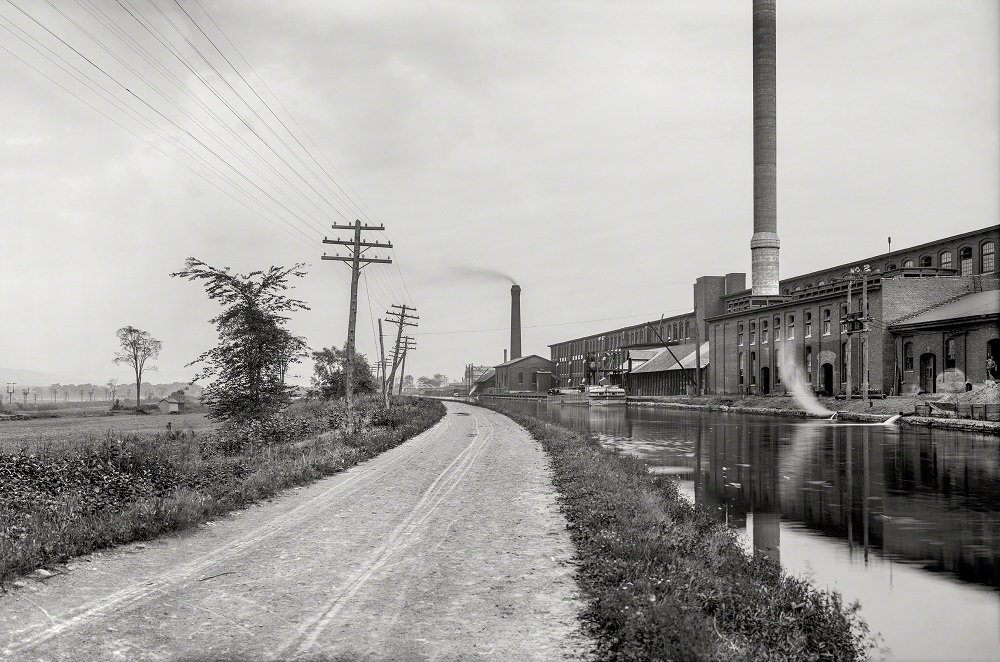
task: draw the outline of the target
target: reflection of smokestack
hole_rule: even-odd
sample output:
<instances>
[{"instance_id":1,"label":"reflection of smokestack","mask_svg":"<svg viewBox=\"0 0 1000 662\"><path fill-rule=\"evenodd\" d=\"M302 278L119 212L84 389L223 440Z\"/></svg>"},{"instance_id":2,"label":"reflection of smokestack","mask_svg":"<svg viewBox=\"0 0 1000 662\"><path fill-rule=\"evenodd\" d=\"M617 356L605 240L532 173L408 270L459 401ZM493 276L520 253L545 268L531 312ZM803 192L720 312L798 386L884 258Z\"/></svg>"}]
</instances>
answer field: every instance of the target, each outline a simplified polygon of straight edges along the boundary
<instances>
[{"instance_id":1,"label":"reflection of smokestack","mask_svg":"<svg viewBox=\"0 0 1000 662\"><path fill-rule=\"evenodd\" d=\"M775 0L753 0L753 100L754 232L751 242L752 278L752 295L779 295L779 272L778 265L779 241L777 233L776 202L776 43Z\"/></svg>"},{"instance_id":2,"label":"reflection of smokestack","mask_svg":"<svg viewBox=\"0 0 1000 662\"><path fill-rule=\"evenodd\" d=\"M520 307L520 296L521 288L515 283L511 288L511 328L510 359L512 360L521 357L521 330Z\"/></svg>"}]
</instances>

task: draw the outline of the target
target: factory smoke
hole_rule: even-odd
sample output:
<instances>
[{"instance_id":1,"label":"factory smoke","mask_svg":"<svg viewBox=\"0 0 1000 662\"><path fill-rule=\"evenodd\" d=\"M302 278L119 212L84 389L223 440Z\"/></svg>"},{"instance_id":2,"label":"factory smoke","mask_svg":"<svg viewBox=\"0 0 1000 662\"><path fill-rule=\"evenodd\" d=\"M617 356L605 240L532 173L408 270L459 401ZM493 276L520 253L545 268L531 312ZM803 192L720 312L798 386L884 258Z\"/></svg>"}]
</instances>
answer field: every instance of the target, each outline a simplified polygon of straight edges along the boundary
<instances>
[{"instance_id":1,"label":"factory smoke","mask_svg":"<svg viewBox=\"0 0 1000 662\"><path fill-rule=\"evenodd\" d=\"M460 276L467 279L488 280L505 280L514 285L517 284L516 280L508 274L496 269L469 265L448 265L447 268L451 275Z\"/></svg>"}]
</instances>

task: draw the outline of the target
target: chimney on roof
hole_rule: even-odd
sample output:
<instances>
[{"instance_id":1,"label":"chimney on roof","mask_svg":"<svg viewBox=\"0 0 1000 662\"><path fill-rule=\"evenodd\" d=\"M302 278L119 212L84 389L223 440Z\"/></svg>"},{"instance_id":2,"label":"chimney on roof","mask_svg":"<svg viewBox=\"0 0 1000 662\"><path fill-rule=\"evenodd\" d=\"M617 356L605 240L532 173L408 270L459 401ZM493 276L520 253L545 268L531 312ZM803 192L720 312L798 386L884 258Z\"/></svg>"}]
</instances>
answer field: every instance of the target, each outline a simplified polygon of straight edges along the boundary
<instances>
[{"instance_id":1,"label":"chimney on roof","mask_svg":"<svg viewBox=\"0 0 1000 662\"><path fill-rule=\"evenodd\" d=\"M516 359L521 357L521 329L520 306L520 296L521 288L515 283L511 288L511 331L510 356L511 360Z\"/></svg>"},{"instance_id":2,"label":"chimney on roof","mask_svg":"<svg viewBox=\"0 0 1000 662\"><path fill-rule=\"evenodd\" d=\"M775 0L753 0L753 145L754 231L751 241L752 295L779 295L779 266L778 257L780 244L777 233L776 202L776 33Z\"/></svg>"}]
</instances>

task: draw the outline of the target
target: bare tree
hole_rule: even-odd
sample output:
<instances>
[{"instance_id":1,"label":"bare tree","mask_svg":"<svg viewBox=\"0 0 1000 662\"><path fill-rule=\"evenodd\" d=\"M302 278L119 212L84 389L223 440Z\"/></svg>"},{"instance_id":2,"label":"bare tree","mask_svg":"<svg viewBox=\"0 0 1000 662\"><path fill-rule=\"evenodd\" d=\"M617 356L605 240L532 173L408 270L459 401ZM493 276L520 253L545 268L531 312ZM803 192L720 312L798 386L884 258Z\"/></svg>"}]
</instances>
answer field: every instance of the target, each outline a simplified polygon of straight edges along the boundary
<instances>
[{"instance_id":1,"label":"bare tree","mask_svg":"<svg viewBox=\"0 0 1000 662\"><path fill-rule=\"evenodd\" d=\"M121 349L114 359L115 364L126 364L132 367L136 378L136 411L141 410L141 389L142 377L147 361L157 358L163 344L151 336L148 332L129 325L120 329L116 332L120 343ZM148 370L156 370L155 366L149 366Z\"/></svg>"},{"instance_id":2,"label":"bare tree","mask_svg":"<svg viewBox=\"0 0 1000 662\"><path fill-rule=\"evenodd\" d=\"M118 386L118 378L110 378L106 384L106 389L109 396L109 401L114 402Z\"/></svg>"}]
</instances>

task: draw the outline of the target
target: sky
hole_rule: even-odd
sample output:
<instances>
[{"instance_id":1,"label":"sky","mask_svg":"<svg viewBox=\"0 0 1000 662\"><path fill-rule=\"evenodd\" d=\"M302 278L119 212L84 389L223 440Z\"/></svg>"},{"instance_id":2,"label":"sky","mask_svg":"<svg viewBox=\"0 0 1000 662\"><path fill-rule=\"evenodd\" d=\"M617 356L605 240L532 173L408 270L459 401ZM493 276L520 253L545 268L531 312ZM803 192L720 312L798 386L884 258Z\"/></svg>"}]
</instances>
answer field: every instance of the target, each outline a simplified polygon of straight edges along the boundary
<instances>
[{"instance_id":1,"label":"sky","mask_svg":"<svg viewBox=\"0 0 1000 662\"><path fill-rule=\"evenodd\" d=\"M309 303L288 325L314 349L344 345L348 324L350 269L340 262L322 260L322 239L348 236L329 227L356 220L386 228L365 238L392 242L392 264L373 264L362 270L357 327L359 352L377 356L376 322L395 304L417 307L416 349L407 358L406 374L461 377L465 364L497 364L508 346L511 280L522 286L523 353L548 356L551 343L692 310L692 284L698 276L749 271L752 224L752 27L749 1L364 0L127 0L6 0L0 4L0 293L0 383L26 370L65 384L129 379L128 367L113 365L117 329L131 323L164 343L151 382L188 381L196 371L187 365L217 340L210 319L220 310L196 283L169 277L190 257L240 272L304 263L307 271L290 294ZM994 0L795 0L777 6L778 227L782 278L882 253L890 236L896 249L997 224L1000 213L1000 4ZM292 369L298 383L308 382L310 364Z\"/></svg>"}]
</instances>

